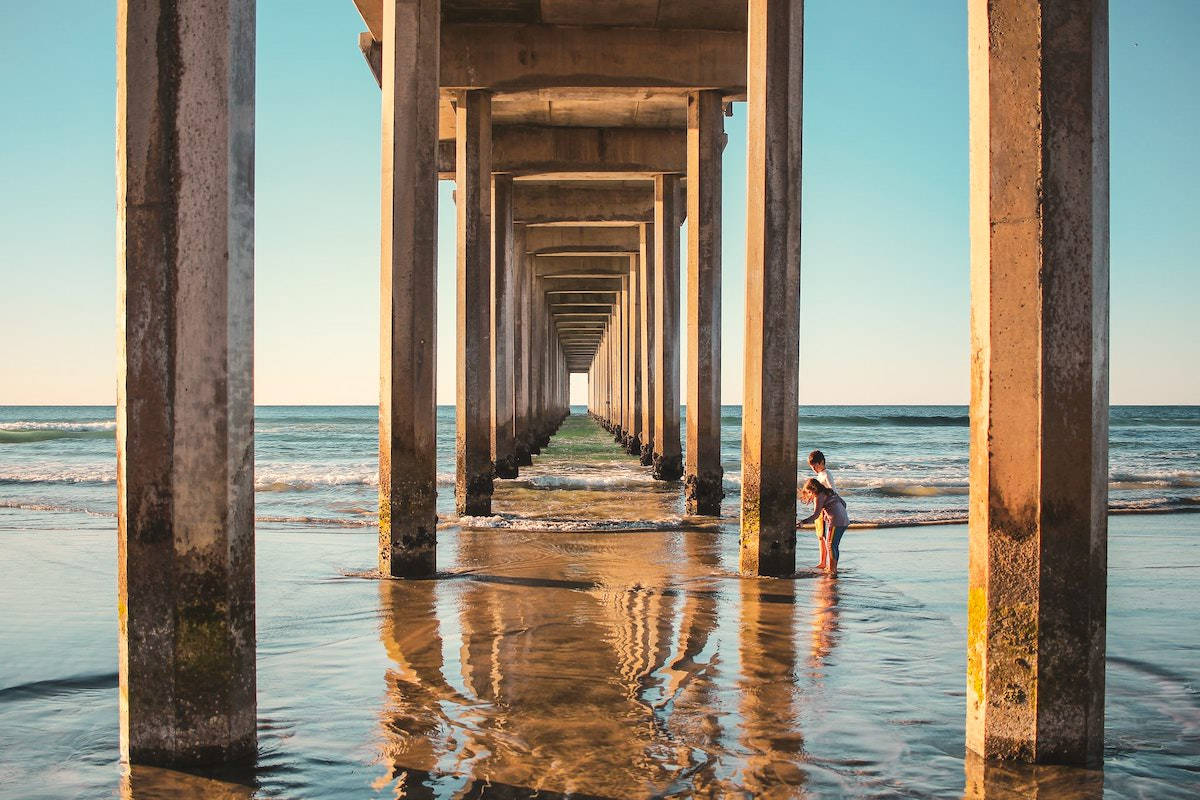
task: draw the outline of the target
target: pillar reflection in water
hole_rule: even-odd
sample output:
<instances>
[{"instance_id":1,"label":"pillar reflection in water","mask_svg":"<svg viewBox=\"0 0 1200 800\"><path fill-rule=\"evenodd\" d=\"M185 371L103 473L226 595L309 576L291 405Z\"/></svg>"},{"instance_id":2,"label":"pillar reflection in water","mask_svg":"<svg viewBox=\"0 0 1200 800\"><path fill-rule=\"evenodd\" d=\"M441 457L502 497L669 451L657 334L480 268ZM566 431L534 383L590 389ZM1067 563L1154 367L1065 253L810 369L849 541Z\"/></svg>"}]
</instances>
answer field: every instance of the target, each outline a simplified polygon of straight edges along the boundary
<instances>
[{"instance_id":1,"label":"pillar reflection in water","mask_svg":"<svg viewBox=\"0 0 1200 800\"><path fill-rule=\"evenodd\" d=\"M392 663L386 674L387 697L382 716L383 739L382 759L390 771L374 783L376 791L394 782L398 797L435 797L437 776L453 764L458 743L454 728L444 708L466 705L468 701L446 680L444 672L443 643L435 594L443 584L434 580L385 581L379 585L381 611L380 639Z\"/></svg>"},{"instance_id":2,"label":"pillar reflection in water","mask_svg":"<svg viewBox=\"0 0 1200 800\"><path fill-rule=\"evenodd\" d=\"M120 784L120 800L159 800L163 798L204 798L208 800L250 800L255 795L256 787L252 768L230 768L208 775L193 774L170 769L125 763Z\"/></svg>"},{"instance_id":3,"label":"pillar reflection in water","mask_svg":"<svg viewBox=\"0 0 1200 800\"><path fill-rule=\"evenodd\" d=\"M987 761L969 749L966 755L964 800L1086 800L1100 800L1103 795L1103 771L1053 765L1033 765L1010 762Z\"/></svg>"},{"instance_id":4,"label":"pillar reflection in water","mask_svg":"<svg viewBox=\"0 0 1200 800\"><path fill-rule=\"evenodd\" d=\"M798 585L795 581L751 578L741 581L742 626L740 644L742 695L741 705L742 741L745 761L740 783L756 797L793 797L802 793L807 778L801 764L806 758L804 739L800 729L796 695L795 594Z\"/></svg>"}]
</instances>

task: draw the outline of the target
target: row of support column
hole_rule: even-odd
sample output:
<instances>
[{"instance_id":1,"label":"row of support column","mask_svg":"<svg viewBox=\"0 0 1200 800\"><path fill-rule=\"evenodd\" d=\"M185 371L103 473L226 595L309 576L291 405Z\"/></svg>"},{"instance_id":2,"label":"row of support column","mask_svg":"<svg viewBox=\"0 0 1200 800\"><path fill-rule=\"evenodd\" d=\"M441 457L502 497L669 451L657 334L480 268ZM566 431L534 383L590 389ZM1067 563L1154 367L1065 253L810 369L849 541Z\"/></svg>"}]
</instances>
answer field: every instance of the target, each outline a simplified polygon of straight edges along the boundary
<instances>
[{"instance_id":1,"label":"row of support column","mask_svg":"<svg viewBox=\"0 0 1200 800\"><path fill-rule=\"evenodd\" d=\"M986 757L1093 764L1102 757L1105 639L1108 357L1108 134L1107 5L1102 1L971 0L969 18L971 94L972 384L967 744ZM121 748L131 762L183 765L250 758L256 743L253 454L253 256L254 2L168 3L124 1L118 12L118 197L121 355L117 406ZM379 565L385 576L427 575L435 571L436 427L434 386L439 8L437 0L383 3L382 212ZM748 45L747 317L743 417L742 570L762 576L794 573L798 377L802 0L749 0ZM459 254L457 505L464 514L489 511L494 464L509 468L544 445L567 409L567 364L541 284L504 216L496 234L489 153L490 95L468 90L456 99ZM642 225L640 253L589 373L591 410L638 442L660 477L679 476L678 300L677 175L655 178L655 225ZM719 191L713 193L713 110L700 92L689 104L689 338L698 363L688 376L688 499L700 505L715 474L705 435L717 410L718 232ZM507 403L494 382L512 370L511 423Z\"/></svg>"},{"instance_id":2,"label":"row of support column","mask_svg":"<svg viewBox=\"0 0 1200 800\"><path fill-rule=\"evenodd\" d=\"M456 510L460 515L489 516L494 478L517 478L520 465L543 448L568 412L566 364L560 341L524 247L524 226L513 224L513 176L491 173L491 93L480 90L459 92L456 104L457 315L456 482Z\"/></svg>"},{"instance_id":3,"label":"row of support column","mask_svg":"<svg viewBox=\"0 0 1200 800\"><path fill-rule=\"evenodd\" d=\"M689 358L687 368L687 458L685 464L680 439L680 374L679 351L680 255L678 231L683 219L680 175L661 174L654 177L654 222L640 225L640 254L632 258L630 269L597 359L603 363L599 375L594 364L589 385L597 383L589 408L631 454L637 454L659 480L675 480L684 475L688 513L718 515L723 494L720 458L720 426L721 158L724 144L722 95L715 90L688 94L688 164L686 206L689 217L687 323Z\"/></svg>"}]
</instances>

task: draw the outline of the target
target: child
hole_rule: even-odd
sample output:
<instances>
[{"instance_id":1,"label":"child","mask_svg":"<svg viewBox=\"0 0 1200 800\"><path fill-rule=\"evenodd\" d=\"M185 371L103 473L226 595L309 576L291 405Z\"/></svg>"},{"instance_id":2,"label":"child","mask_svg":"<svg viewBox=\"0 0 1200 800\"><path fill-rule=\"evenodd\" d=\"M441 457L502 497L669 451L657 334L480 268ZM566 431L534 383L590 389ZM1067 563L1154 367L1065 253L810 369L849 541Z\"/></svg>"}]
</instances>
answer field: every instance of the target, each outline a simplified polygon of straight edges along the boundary
<instances>
[{"instance_id":1,"label":"child","mask_svg":"<svg viewBox=\"0 0 1200 800\"><path fill-rule=\"evenodd\" d=\"M819 450L813 450L808 457L808 464L813 471L817 480L829 490L836 491L831 474L827 468L824 453ZM815 533L819 541L820 555L818 569L825 570L829 568L829 555L827 543L824 534L824 527L823 518L818 516L815 525Z\"/></svg>"},{"instance_id":2,"label":"child","mask_svg":"<svg viewBox=\"0 0 1200 800\"><path fill-rule=\"evenodd\" d=\"M846 503L836 492L828 488L816 478L809 478L801 490L801 500L806 503L815 503L815 509L813 514L799 522L798 526L819 520L823 520L822 555L828 574L836 575L840 551L840 541L849 524Z\"/></svg>"}]
</instances>

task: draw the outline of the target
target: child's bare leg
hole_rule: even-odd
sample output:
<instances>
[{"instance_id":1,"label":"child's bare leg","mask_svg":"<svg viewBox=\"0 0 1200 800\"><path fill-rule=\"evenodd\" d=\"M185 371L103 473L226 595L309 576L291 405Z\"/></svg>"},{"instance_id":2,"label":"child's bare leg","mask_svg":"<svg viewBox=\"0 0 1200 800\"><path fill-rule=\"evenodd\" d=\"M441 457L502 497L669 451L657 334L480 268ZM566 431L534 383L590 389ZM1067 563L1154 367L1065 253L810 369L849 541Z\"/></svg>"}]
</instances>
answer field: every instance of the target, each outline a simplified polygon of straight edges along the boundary
<instances>
[{"instance_id":1,"label":"child's bare leg","mask_svg":"<svg viewBox=\"0 0 1200 800\"><path fill-rule=\"evenodd\" d=\"M816 569L824 570L827 568L829 555L828 544L825 538L823 519L819 517L815 523L815 531L819 545L819 562Z\"/></svg>"}]
</instances>

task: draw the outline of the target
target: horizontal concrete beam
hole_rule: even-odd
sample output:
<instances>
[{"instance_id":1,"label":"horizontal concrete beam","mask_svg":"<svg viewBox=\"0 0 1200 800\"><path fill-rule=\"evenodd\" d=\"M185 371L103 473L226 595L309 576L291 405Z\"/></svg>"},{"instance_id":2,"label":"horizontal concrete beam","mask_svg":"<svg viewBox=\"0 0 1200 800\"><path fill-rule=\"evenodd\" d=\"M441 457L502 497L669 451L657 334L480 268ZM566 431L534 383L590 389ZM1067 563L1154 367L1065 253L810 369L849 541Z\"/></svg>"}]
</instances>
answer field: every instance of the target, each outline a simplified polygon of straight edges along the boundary
<instances>
[{"instance_id":1,"label":"horizontal concrete beam","mask_svg":"<svg viewBox=\"0 0 1200 800\"><path fill-rule=\"evenodd\" d=\"M689 89L718 89L728 101L745 99L747 72L747 35L742 31L523 24L442 24L439 72L442 89L489 89L496 92L518 92L544 88L599 89L615 88L646 89L679 89L681 96ZM359 45L372 65L372 50L381 51L382 27L382 0L355 0L370 31L359 36ZM372 67L378 83L379 71Z\"/></svg>"},{"instance_id":2,"label":"horizontal concrete beam","mask_svg":"<svg viewBox=\"0 0 1200 800\"><path fill-rule=\"evenodd\" d=\"M541 175L569 178L575 173L590 177L615 175L624 178L648 177L660 173L682 173L686 171L686 132L682 130L655 128L581 128L550 126L498 125L492 129L492 171L507 173L520 177ZM438 168L441 179L455 178L455 144L453 140L439 141Z\"/></svg>"},{"instance_id":3,"label":"horizontal concrete beam","mask_svg":"<svg viewBox=\"0 0 1200 800\"><path fill-rule=\"evenodd\" d=\"M552 227L530 227L526 229L525 243L527 252L531 254L552 254L563 251L563 248L590 248L596 252L614 248L622 252L637 252L639 247L639 232L635 223L619 227L570 226ZM652 184L646 183L646 193L652 193Z\"/></svg>"},{"instance_id":4,"label":"horizontal concrete beam","mask_svg":"<svg viewBox=\"0 0 1200 800\"><path fill-rule=\"evenodd\" d=\"M575 256L535 257L534 264L535 274L542 277L566 278L575 277L587 278L596 277L624 277L630 273L629 257L623 256L600 255L602 256Z\"/></svg>"},{"instance_id":5,"label":"horizontal concrete beam","mask_svg":"<svg viewBox=\"0 0 1200 800\"><path fill-rule=\"evenodd\" d=\"M572 313L609 314L613 311L615 305L601 305L579 304L574 303L562 304L555 303L550 305L550 313L553 315L560 315Z\"/></svg>"},{"instance_id":6,"label":"horizontal concrete beam","mask_svg":"<svg viewBox=\"0 0 1200 800\"><path fill-rule=\"evenodd\" d=\"M582 222L607 223L620 223L624 227L599 228L595 230L625 230L628 226L653 221L653 190L617 187L540 184L529 184L519 181L514 184L513 201L514 222L529 225L552 223L572 223L562 227L563 231L577 230ZM527 236L540 230L559 230L555 228L527 229Z\"/></svg>"},{"instance_id":7,"label":"horizontal concrete beam","mask_svg":"<svg viewBox=\"0 0 1200 800\"><path fill-rule=\"evenodd\" d=\"M612 306L616 301L617 292L615 290L610 292L583 292L561 291L555 290L552 297L547 299L553 305L576 304L602 306Z\"/></svg>"},{"instance_id":8,"label":"horizontal concrete beam","mask_svg":"<svg viewBox=\"0 0 1200 800\"><path fill-rule=\"evenodd\" d=\"M618 292L621 288L621 278L560 279L552 278L544 278L546 295L557 294L570 294L600 292Z\"/></svg>"}]
</instances>

